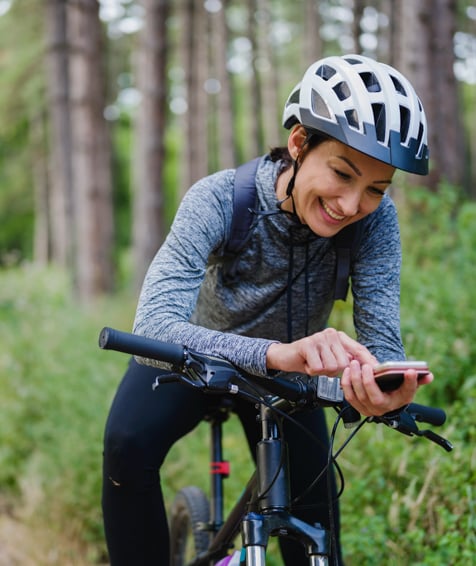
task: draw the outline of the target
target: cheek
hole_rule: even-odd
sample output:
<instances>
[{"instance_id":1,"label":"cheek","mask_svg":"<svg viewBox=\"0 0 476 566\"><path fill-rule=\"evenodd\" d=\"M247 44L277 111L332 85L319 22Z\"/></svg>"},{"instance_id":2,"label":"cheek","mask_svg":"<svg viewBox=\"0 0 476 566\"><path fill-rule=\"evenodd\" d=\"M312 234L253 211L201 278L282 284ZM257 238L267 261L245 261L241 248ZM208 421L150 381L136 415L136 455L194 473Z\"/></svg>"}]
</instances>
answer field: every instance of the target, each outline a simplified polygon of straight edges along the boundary
<instances>
[{"instance_id":1,"label":"cheek","mask_svg":"<svg viewBox=\"0 0 476 566\"><path fill-rule=\"evenodd\" d=\"M380 204L382 199L381 198L369 197L364 197L361 202L360 205L360 210L363 214L367 215L372 213L373 212L378 208Z\"/></svg>"},{"instance_id":2,"label":"cheek","mask_svg":"<svg viewBox=\"0 0 476 566\"><path fill-rule=\"evenodd\" d=\"M359 205L359 212L365 216L375 211L381 205L382 197L374 194L370 194L366 189L361 194Z\"/></svg>"}]
</instances>

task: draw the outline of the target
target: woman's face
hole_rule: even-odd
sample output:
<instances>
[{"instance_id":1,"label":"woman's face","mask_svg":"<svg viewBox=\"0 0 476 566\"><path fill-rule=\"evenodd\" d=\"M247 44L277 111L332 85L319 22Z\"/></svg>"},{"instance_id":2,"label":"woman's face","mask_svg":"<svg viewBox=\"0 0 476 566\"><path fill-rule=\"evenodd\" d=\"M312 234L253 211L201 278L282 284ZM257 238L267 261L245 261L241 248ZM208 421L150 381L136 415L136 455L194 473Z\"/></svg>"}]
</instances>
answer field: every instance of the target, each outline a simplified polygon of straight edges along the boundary
<instances>
[{"instance_id":1,"label":"woman's face","mask_svg":"<svg viewBox=\"0 0 476 566\"><path fill-rule=\"evenodd\" d=\"M290 134L288 147L292 157L300 161L293 192L295 210L301 222L309 226L312 231L323 237L332 237L343 228L371 213L378 207L386 189L390 185L395 168L351 148L335 140L324 141L313 149L300 153L306 134L302 127L297 127ZM278 182L278 198L284 198L287 184L292 174L292 170L288 170ZM282 205L285 210L292 211L292 202L290 198Z\"/></svg>"}]
</instances>

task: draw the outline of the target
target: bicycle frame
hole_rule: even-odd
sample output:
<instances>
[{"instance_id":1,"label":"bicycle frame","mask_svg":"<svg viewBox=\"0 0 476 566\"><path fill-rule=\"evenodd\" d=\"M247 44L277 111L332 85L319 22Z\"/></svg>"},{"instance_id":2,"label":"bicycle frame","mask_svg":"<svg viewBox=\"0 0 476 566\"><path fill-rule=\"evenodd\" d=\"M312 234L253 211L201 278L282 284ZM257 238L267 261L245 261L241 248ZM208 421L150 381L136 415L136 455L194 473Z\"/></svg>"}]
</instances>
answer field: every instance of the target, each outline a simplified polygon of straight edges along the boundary
<instances>
[{"instance_id":1,"label":"bicycle frame","mask_svg":"<svg viewBox=\"0 0 476 566\"><path fill-rule=\"evenodd\" d=\"M299 541L303 544L311 566L329 566L329 533L319 525L309 525L290 514L289 473L285 440L281 438L276 409L280 409L280 415L295 407L335 407L346 426L354 426L361 417L345 402L338 378L322 376L306 378L298 375L295 380L284 380L278 377L268 380L243 373L226 361L189 350L183 346L158 341L105 327L99 335L99 346L104 349L110 349L171 364L173 373L157 378L156 385L170 381L178 381L211 394L220 394L229 399L238 394L259 402L259 419L261 426L261 440L257 443L256 470L227 519L223 521L223 479L228 474L222 458L222 426L227 417L226 410L210 418L212 430L212 443L211 454L214 470L211 489L212 507L212 520L205 524L200 524L201 529L214 533L206 551L201 553L186 566L214 566L214 561L224 559L241 529L242 546L246 549L246 566L264 566L266 550L270 536L285 536ZM404 435L424 437L450 452L453 448L452 443L429 429L420 429L416 423L426 423L440 427L447 417L443 410L412 403L405 407L379 417L367 417L364 422L380 423ZM258 397L246 390L250 382L252 392L256 393L256 386L266 388L267 393Z\"/></svg>"},{"instance_id":2,"label":"bicycle frame","mask_svg":"<svg viewBox=\"0 0 476 566\"><path fill-rule=\"evenodd\" d=\"M215 533L207 550L191 562L189 566L207 566L225 555L241 530L241 542L246 551L246 566L264 566L267 546L271 536L290 537L301 542L306 550L310 566L328 566L329 533L318 525L310 525L292 515L290 511L289 470L286 444L280 433L273 406L261 402L259 412L259 421L261 425L261 440L257 443L256 470L250 479L244 492L236 503L225 521L223 521L223 482L228 474L228 465L222 458L222 427L226 417L220 409L209 417L211 425L211 520L209 525L202 527ZM277 405L285 405L284 401L278 400Z\"/></svg>"}]
</instances>

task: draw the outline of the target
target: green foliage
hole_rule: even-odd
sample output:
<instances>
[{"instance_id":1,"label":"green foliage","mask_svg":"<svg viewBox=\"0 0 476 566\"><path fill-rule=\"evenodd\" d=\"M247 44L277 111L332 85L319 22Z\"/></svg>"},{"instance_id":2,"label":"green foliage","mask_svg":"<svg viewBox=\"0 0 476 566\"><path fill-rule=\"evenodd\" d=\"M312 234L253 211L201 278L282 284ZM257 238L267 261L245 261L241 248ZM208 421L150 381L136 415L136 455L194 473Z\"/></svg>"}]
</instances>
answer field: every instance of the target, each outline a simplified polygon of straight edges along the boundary
<instances>
[{"instance_id":1,"label":"green foliage","mask_svg":"<svg viewBox=\"0 0 476 566\"><path fill-rule=\"evenodd\" d=\"M397 565L408 562L424 566L469 564L476 551L475 527L476 429L471 409L476 401L475 329L470 310L476 299L470 277L475 266L476 205L461 200L455 190L446 186L439 196L414 189L405 195L405 203L399 204L404 252L402 283L402 327L409 357L427 359L436 376L435 383L418 391L417 402L442 404L448 412L448 422L441 431L456 447L451 454L424 440L401 436L384 427L367 424L340 457L346 484L341 500L343 539L347 566L380 564ZM96 344L99 329L105 324L130 329L136 299L122 295L87 309L76 306L67 292L70 283L62 272L25 266L0 272L0 341L0 389L3 395L0 416L0 492L13 494L33 509L34 517L87 547L91 564L105 555L100 502L102 433L109 405L128 358L123 355L99 350ZM180 487L192 483L208 490L208 447L207 424L203 424L172 448L162 474L167 504ZM250 457L236 416L225 425L225 458L232 462L232 475L226 482L228 509L251 472ZM349 305L339 305L333 316L349 324ZM347 433L340 430L336 448ZM273 542L272 555L279 555ZM272 565L282 564L274 556Z\"/></svg>"},{"instance_id":2,"label":"green foliage","mask_svg":"<svg viewBox=\"0 0 476 566\"><path fill-rule=\"evenodd\" d=\"M452 401L458 398L461 387L466 380L476 375L476 359L474 313L476 301L476 288L473 283L476 254L476 203L461 201L459 193L454 187L442 186L438 195L424 190L411 189L406 194L407 203L401 212L403 256L402 285L402 332L408 355L413 358L425 358L435 370L436 379L430 390L432 400L437 402Z\"/></svg>"},{"instance_id":3,"label":"green foliage","mask_svg":"<svg viewBox=\"0 0 476 566\"><path fill-rule=\"evenodd\" d=\"M92 309L81 309L72 302L67 291L69 284L64 275L51 269L42 270L29 266L22 269L2 271L0 279L0 316L1 320L0 389L2 393L2 410L0 414L0 490L19 495L40 521L48 521L53 529L80 540L97 542L102 540L102 519L99 505L102 431L112 394L124 370L126 359L122 356L110 356L97 348L97 337L101 327L108 324L128 329L131 324L133 304L126 301L96 304Z\"/></svg>"},{"instance_id":4,"label":"green foliage","mask_svg":"<svg viewBox=\"0 0 476 566\"><path fill-rule=\"evenodd\" d=\"M0 262L10 263L18 255L22 257L31 255L33 227L33 156L39 149L32 140L30 132L30 123L44 114L44 74L42 40L43 31L41 13L35 9L36 5L32 0L24 0L20 2L14 2L8 12L0 18L0 185Z\"/></svg>"},{"instance_id":5,"label":"green foliage","mask_svg":"<svg viewBox=\"0 0 476 566\"><path fill-rule=\"evenodd\" d=\"M392 431L368 425L345 453L341 461L347 486L342 499L342 511L344 528L343 539L349 566L381 564L398 565L408 562L421 565L466 564L476 549L476 538L474 534L475 511L474 506L475 457L474 442L475 428L471 425L467 412L453 406L448 409L451 424L443 433L450 437L455 446L453 453L444 452L433 444L400 436L394 437ZM346 521L351 521L351 527L345 528ZM473 398L476 390L474 382L472 386Z\"/></svg>"}]
</instances>

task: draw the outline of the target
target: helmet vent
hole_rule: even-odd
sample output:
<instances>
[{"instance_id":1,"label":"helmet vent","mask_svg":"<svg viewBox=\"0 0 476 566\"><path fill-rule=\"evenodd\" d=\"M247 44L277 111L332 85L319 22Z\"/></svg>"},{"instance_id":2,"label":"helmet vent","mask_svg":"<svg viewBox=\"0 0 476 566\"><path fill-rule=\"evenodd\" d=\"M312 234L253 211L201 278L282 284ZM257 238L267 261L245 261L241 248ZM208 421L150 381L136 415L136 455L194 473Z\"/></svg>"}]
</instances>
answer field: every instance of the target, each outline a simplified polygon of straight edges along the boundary
<instances>
[{"instance_id":1,"label":"helmet vent","mask_svg":"<svg viewBox=\"0 0 476 566\"><path fill-rule=\"evenodd\" d=\"M410 120L410 112L406 107L400 106L400 138L401 142L406 142L409 130Z\"/></svg>"},{"instance_id":2,"label":"helmet vent","mask_svg":"<svg viewBox=\"0 0 476 566\"><path fill-rule=\"evenodd\" d=\"M312 89L311 96L311 100L312 110L314 114L323 117L330 119L332 116L326 103L319 93Z\"/></svg>"},{"instance_id":3,"label":"helmet vent","mask_svg":"<svg viewBox=\"0 0 476 566\"><path fill-rule=\"evenodd\" d=\"M336 70L333 68L327 65L321 65L316 71L316 75L320 77L324 80L327 81L331 78L336 74Z\"/></svg>"},{"instance_id":4,"label":"helmet vent","mask_svg":"<svg viewBox=\"0 0 476 566\"><path fill-rule=\"evenodd\" d=\"M359 128L358 116L356 111L354 109L350 110L346 110L345 113L346 118L348 123L350 127L357 129Z\"/></svg>"},{"instance_id":5,"label":"helmet vent","mask_svg":"<svg viewBox=\"0 0 476 566\"><path fill-rule=\"evenodd\" d=\"M287 103L287 105L292 104L294 103L299 104L300 96L300 89L296 89L291 95L288 100Z\"/></svg>"},{"instance_id":6,"label":"helmet vent","mask_svg":"<svg viewBox=\"0 0 476 566\"><path fill-rule=\"evenodd\" d=\"M370 72L364 72L359 74L368 92L379 92L382 90L379 82L377 78L374 73Z\"/></svg>"},{"instance_id":7,"label":"helmet vent","mask_svg":"<svg viewBox=\"0 0 476 566\"><path fill-rule=\"evenodd\" d=\"M418 147L420 148L418 154L418 158L421 158L422 156L424 145L425 144L421 144L424 133L424 127L422 123L420 123L419 127L417 143Z\"/></svg>"},{"instance_id":8,"label":"helmet vent","mask_svg":"<svg viewBox=\"0 0 476 566\"><path fill-rule=\"evenodd\" d=\"M405 96L407 96L407 94L402 84L397 78L392 75L391 74L391 78L395 88L397 92Z\"/></svg>"},{"instance_id":9,"label":"helmet vent","mask_svg":"<svg viewBox=\"0 0 476 566\"><path fill-rule=\"evenodd\" d=\"M343 81L334 86L333 90L334 90L338 98L342 101L350 97L351 93L350 89L347 83Z\"/></svg>"},{"instance_id":10,"label":"helmet vent","mask_svg":"<svg viewBox=\"0 0 476 566\"><path fill-rule=\"evenodd\" d=\"M385 142L386 128L386 119L385 106L382 104L373 104L372 109L374 117L374 121L377 139L380 142Z\"/></svg>"}]
</instances>

